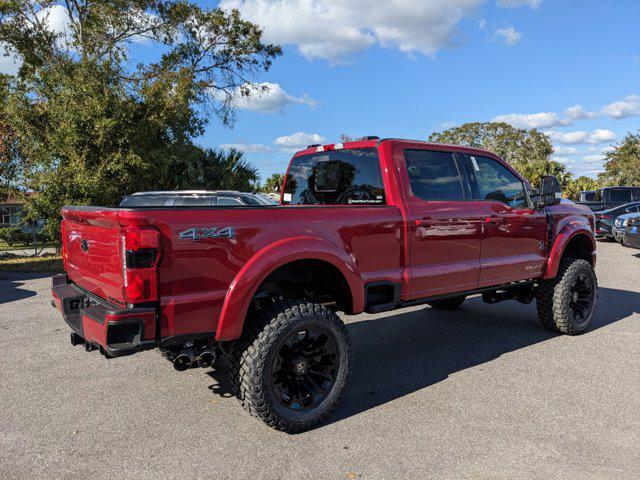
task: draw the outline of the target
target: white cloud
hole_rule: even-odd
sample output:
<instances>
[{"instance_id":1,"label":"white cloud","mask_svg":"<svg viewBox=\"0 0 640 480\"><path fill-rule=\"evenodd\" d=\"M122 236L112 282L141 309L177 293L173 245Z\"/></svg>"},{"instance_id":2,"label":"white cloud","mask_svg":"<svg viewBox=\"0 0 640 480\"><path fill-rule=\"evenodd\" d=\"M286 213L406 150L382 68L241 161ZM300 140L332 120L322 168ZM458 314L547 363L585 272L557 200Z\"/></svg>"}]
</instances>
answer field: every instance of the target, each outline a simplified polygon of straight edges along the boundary
<instances>
[{"instance_id":1,"label":"white cloud","mask_svg":"<svg viewBox=\"0 0 640 480\"><path fill-rule=\"evenodd\" d=\"M507 27L503 28L495 29L494 35L494 39L498 40L498 39L503 41L508 45L514 45L520 41L522 34L516 30L512 27Z\"/></svg>"},{"instance_id":2,"label":"white cloud","mask_svg":"<svg viewBox=\"0 0 640 480\"><path fill-rule=\"evenodd\" d=\"M22 63L22 62L18 55L12 53L6 50L6 45L4 42L0 42L0 74L15 75L18 71Z\"/></svg>"},{"instance_id":3,"label":"white cloud","mask_svg":"<svg viewBox=\"0 0 640 480\"><path fill-rule=\"evenodd\" d=\"M583 157L582 156L582 161L588 163L600 163L606 158L605 155L588 155Z\"/></svg>"},{"instance_id":4,"label":"white cloud","mask_svg":"<svg viewBox=\"0 0 640 480\"><path fill-rule=\"evenodd\" d=\"M613 145L609 145L609 146L603 148L601 152L606 155L607 154L612 152L615 151L615 147Z\"/></svg>"},{"instance_id":5,"label":"white cloud","mask_svg":"<svg viewBox=\"0 0 640 480\"><path fill-rule=\"evenodd\" d=\"M577 104L567 108L564 113L568 118L572 120L585 119L592 119L597 117L599 115L596 113L587 111L580 105Z\"/></svg>"},{"instance_id":6,"label":"white cloud","mask_svg":"<svg viewBox=\"0 0 640 480\"><path fill-rule=\"evenodd\" d=\"M528 6L531 8L537 8L541 4L542 0L498 0L497 4L502 7L513 8L524 6Z\"/></svg>"},{"instance_id":7,"label":"white cloud","mask_svg":"<svg viewBox=\"0 0 640 480\"><path fill-rule=\"evenodd\" d=\"M617 119L630 118L628 117L640 116L640 96L636 95L628 95L625 99L611 103L603 107L602 113L613 118Z\"/></svg>"},{"instance_id":8,"label":"white cloud","mask_svg":"<svg viewBox=\"0 0 640 480\"><path fill-rule=\"evenodd\" d=\"M274 150L267 145L259 144L232 143L219 145L221 146L219 147L226 150L233 149L248 153L263 154L272 152Z\"/></svg>"},{"instance_id":9,"label":"white cloud","mask_svg":"<svg viewBox=\"0 0 640 480\"><path fill-rule=\"evenodd\" d=\"M244 18L263 26L265 41L288 45L295 45L303 56L309 59L327 59L335 63L343 62L353 55L376 44L388 48L396 48L407 54L419 53L430 56L442 48L453 46L459 43L457 27L463 17L473 13L484 0L396 0L392 2L382 2L378 0L222 0L219 6L223 9L237 8Z\"/></svg>"},{"instance_id":10,"label":"white cloud","mask_svg":"<svg viewBox=\"0 0 640 480\"><path fill-rule=\"evenodd\" d=\"M571 122L569 120L560 118L556 113L550 112L539 112L541 113L527 114L519 114L515 113L496 116L490 121L495 122L505 122L517 128L546 128L563 125L567 125Z\"/></svg>"},{"instance_id":11,"label":"white cloud","mask_svg":"<svg viewBox=\"0 0 640 480\"><path fill-rule=\"evenodd\" d=\"M561 156L568 155L574 155L578 154L578 152L577 148L573 147L569 147L560 145L561 146L554 146L554 153Z\"/></svg>"},{"instance_id":12,"label":"white cloud","mask_svg":"<svg viewBox=\"0 0 640 480\"><path fill-rule=\"evenodd\" d=\"M616 139L616 135L613 131L604 129L597 129L592 131L583 131L561 132L554 130L545 131L544 133L550 137L553 142L561 144L577 145L578 144L598 144L612 141Z\"/></svg>"},{"instance_id":13,"label":"white cloud","mask_svg":"<svg viewBox=\"0 0 640 480\"><path fill-rule=\"evenodd\" d=\"M286 136L279 137L273 142L278 146L287 151L294 152L304 148L311 144L323 144L326 140L325 138L315 133L311 134L303 132L299 132Z\"/></svg>"},{"instance_id":14,"label":"white cloud","mask_svg":"<svg viewBox=\"0 0 640 480\"><path fill-rule=\"evenodd\" d=\"M315 106L317 102L305 94L301 97L296 97L289 94L277 83L264 82L253 85L247 84L236 88L232 95L232 102L236 108L246 110L264 113L270 113L281 112L287 107L298 104L299 105ZM225 100L225 94L220 91L213 93L213 97L221 101ZM242 95L244 89L248 89L250 95Z\"/></svg>"}]
</instances>

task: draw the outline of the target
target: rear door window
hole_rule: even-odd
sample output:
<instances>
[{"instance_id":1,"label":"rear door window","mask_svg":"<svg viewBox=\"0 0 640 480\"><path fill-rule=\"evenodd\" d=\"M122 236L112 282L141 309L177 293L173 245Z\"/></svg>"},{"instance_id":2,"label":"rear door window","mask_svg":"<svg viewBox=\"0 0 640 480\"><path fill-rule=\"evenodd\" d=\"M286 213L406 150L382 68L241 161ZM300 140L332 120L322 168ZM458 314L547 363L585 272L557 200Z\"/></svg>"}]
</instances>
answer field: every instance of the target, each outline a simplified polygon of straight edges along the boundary
<instances>
[{"instance_id":1,"label":"rear door window","mask_svg":"<svg viewBox=\"0 0 640 480\"><path fill-rule=\"evenodd\" d=\"M456 160L454 153L441 151L417 150L404 150L404 156L412 194L421 199L431 201L446 201L465 200L464 177Z\"/></svg>"}]
</instances>

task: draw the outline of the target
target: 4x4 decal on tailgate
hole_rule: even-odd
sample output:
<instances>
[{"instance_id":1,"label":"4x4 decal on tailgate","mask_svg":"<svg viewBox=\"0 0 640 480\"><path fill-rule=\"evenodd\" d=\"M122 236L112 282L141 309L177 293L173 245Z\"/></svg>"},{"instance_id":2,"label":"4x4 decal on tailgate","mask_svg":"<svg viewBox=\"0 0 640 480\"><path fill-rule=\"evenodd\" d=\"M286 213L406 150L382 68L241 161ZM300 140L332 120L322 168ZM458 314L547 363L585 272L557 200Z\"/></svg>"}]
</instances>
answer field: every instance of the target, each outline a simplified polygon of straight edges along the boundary
<instances>
[{"instance_id":1,"label":"4x4 decal on tailgate","mask_svg":"<svg viewBox=\"0 0 640 480\"><path fill-rule=\"evenodd\" d=\"M213 227L209 228L205 227L197 227L188 229L180 232L178 237L182 240L194 240L194 241L211 238L235 238L235 228L230 226L226 227Z\"/></svg>"}]
</instances>

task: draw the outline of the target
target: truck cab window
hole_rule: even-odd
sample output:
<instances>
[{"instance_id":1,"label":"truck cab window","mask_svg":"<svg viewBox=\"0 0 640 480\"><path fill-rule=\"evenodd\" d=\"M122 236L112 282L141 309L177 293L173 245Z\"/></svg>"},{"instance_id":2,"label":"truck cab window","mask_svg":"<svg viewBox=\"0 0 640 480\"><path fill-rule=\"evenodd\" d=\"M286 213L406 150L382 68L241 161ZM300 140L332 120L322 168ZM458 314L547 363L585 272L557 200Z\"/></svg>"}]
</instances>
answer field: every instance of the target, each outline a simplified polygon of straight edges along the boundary
<instances>
[{"instance_id":1,"label":"truck cab window","mask_svg":"<svg viewBox=\"0 0 640 480\"><path fill-rule=\"evenodd\" d=\"M378 205L385 204L385 196L377 150L372 148L348 149L325 151L293 158L286 180L283 197L283 204L304 205Z\"/></svg>"},{"instance_id":2,"label":"truck cab window","mask_svg":"<svg viewBox=\"0 0 640 480\"><path fill-rule=\"evenodd\" d=\"M476 199L481 200L498 201L506 204L514 208L524 208L528 206L528 201L524 184L509 170L505 166L493 159L479 156L470 156L471 167L472 177L475 177L477 188Z\"/></svg>"},{"instance_id":3,"label":"truck cab window","mask_svg":"<svg viewBox=\"0 0 640 480\"><path fill-rule=\"evenodd\" d=\"M610 197L609 201L614 202L631 202L631 189L611 189L610 192Z\"/></svg>"},{"instance_id":4,"label":"truck cab window","mask_svg":"<svg viewBox=\"0 0 640 480\"><path fill-rule=\"evenodd\" d=\"M464 200L463 178L460 172L453 153L449 152L420 150L405 150L404 155L410 184L413 195L422 199L431 201Z\"/></svg>"}]
</instances>

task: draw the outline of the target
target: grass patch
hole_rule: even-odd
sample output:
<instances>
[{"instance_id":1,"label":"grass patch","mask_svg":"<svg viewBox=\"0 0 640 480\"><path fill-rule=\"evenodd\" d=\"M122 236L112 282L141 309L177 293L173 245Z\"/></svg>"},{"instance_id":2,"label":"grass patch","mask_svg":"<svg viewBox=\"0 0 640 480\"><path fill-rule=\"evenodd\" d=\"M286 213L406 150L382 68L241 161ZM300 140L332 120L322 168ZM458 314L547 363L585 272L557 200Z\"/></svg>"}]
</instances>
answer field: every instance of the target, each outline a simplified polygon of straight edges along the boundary
<instances>
[{"instance_id":1,"label":"grass patch","mask_svg":"<svg viewBox=\"0 0 640 480\"><path fill-rule=\"evenodd\" d=\"M0 242L0 251L23 250L29 250L33 251L33 244L15 244L11 246L1 241ZM42 248L51 248L55 247L55 244L51 243L42 244L38 242L38 248L39 252Z\"/></svg>"},{"instance_id":2,"label":"grass patch","mask_svg":"<svg viewBox=\"0 0 640 480\"><path fill-rule=\"evenodd\" d=\"M61 256L46 256L42 257L24 257L18 258L0 259L0 271L24 272L29 273L61 273L63 270Z\"/></svg>"}]
</instances>

